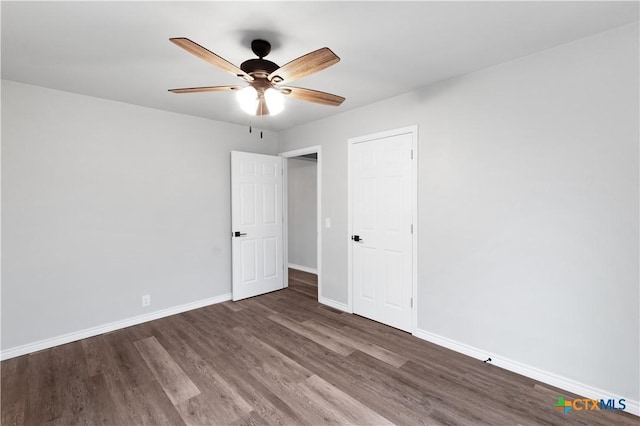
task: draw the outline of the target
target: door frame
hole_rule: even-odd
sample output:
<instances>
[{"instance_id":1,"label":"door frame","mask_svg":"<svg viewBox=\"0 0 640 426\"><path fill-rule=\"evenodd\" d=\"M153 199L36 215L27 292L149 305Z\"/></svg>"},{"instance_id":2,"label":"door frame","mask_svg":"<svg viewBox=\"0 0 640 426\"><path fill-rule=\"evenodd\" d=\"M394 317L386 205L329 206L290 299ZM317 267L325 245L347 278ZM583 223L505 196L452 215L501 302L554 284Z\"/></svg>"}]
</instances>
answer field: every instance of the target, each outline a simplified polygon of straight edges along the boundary
<instances>
[{"instance_id":1,"label":"door frame","mask_svg":"<svg viewBox=\"0 0 640 426\"><path fill-rule=\"evenodd\" d=\"M317 154L316 183L316 192L317 204L316 221L317 265L318 302L320 301L322 292L322 264L321 260L322 246L321 232L322 212L321 194L322 182L322 165L321 146L317 145L304 148L279 153L278 155L283 158L283 210L283 259L285 264L284 283L285 287L288 287L288 159L291 158L309 154Z\"/></svg>"},{"instance_id":2,"label":"door frame","mask_svg":"<svg viewBox=\"0 0 640 426\"><path fill-rule=\"evenodd\" d=\"M412 286L412 318L411 333L414 334L417 329L417 321L418 303L417 294L418 234L418 143L418 125L409 126L362 136L348 139L347 167L347 188L348 206L347 204L348 226L346 240L348 244L347 272L348 306L349 312L353 313L353 244L349 243L352 233L353 224L352 211L353 213L352 185L353 183L351 178L352 170L352 149L355 144L395 136L406 134L412 134L412 157L411 161L412 169L412 186L411 190L413 235L412 242L412 270L411 274Z\"/></svg>"}]
</instances>

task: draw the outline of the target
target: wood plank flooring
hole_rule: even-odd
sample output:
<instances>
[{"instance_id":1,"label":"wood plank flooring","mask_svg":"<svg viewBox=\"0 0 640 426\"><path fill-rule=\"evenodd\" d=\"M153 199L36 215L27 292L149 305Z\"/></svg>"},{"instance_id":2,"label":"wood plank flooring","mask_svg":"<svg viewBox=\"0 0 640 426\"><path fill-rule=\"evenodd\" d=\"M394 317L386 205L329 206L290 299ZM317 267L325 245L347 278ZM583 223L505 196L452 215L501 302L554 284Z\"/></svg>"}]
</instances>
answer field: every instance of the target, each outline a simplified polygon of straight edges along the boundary
<instances>
[{"instance_id":1,"label":"wood plank flooring","mask_svg":"<svg viewBox=\"0 0 640 426\"><path fill-rule=\"evenodd\" d=\"M573 399L574 395L437 346L390 327L318 304L314 275L291 270L290 288L238 302L228 302L184 313L2 362L1 425L307 425L344 424L373 425L395 424L410 425L638 425L638 418L622 412L558 412L554 407L558 396Z\"/></svg>"},{"instance_id":2,"label":"wood plank flooring","mask_svg":"<svg viewBox=\"0 0 640 426\"><path fill-rule=\"evenodd\" d=\"M317 300L318 290L317 275L302 271L293 269L289 269L289 288L307 295L312 297Z\"/></svg>"}]
</instances>

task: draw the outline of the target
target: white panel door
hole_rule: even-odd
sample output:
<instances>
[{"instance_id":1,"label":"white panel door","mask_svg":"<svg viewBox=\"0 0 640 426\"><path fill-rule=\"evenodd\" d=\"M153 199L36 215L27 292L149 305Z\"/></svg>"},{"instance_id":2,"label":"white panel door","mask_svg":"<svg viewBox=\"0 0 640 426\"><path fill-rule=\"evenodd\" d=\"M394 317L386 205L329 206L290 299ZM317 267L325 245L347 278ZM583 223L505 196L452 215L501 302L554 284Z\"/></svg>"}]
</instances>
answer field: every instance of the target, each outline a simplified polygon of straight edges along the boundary
<instances>
[{"instance_id":1,"label":"white panel door","mask_svg":"<svg viewBox=\"0 0 640 426\"><path fill-rule=\"evenodd\" d=\"M231 151L232 235L232 297L234 301L284 288L282 249L283 221L282 206L282 157L250 153Z\"/></svg>"},{"instance_id":2,"label":"white panel door","mask_svg":"<svg viewBox=\"0 0 640 426\"><path fill-rule=\"evenodd\" d=\"M358 314L406 331L412 331L412 297L413 245L412 222L413 203L412 184L413 168L412 153L412 134L408 133L354 143L351 147L350 157L351 183L352 274L353 292L353 312Z\"/></svg>"}]
</instances>

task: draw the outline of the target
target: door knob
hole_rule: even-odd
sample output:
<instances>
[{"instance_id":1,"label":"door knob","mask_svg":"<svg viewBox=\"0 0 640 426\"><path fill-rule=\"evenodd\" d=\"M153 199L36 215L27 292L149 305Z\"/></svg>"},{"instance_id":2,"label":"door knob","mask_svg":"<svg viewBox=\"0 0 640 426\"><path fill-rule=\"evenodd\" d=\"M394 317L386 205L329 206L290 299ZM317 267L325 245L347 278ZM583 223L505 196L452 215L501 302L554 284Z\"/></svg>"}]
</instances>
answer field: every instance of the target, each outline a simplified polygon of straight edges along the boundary
<instances>
[{"instance_id":1,"label":"door knob","mask_svg":"<svg viewBox=\"0 0 640 426\"><path fill-rule=\"evenodd\" d=\"M360 237L359 235L354 235L350 238L354 241L359 242L363 241Z\"/></svg>"},{"instance_id":2,"label":"door knob","mask_svg":"<svg viewBox=\"0 0 640 426\"><path fill-rule=\"evenodd\" d=\"M242 233L238 231L236 231L231 235L234 237L238 237L242 236L247 235L246 233Z\"/></svg>"}]
</instances>

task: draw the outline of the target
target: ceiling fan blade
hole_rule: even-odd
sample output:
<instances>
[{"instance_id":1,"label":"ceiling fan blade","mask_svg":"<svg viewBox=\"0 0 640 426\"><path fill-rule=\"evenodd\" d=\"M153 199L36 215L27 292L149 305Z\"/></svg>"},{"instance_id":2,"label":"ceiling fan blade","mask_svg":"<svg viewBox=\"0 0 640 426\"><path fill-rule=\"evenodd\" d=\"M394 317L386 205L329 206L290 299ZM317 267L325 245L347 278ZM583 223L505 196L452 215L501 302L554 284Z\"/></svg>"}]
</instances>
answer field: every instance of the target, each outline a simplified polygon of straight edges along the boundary
<instances>
[{"instance_id":1,"label":"ceiling fan blade","mask_svg":"<svg viewBox=\"0 0 640 426\"><path fill-rule=\"evenodd\" d=\"M224 91L235 90L239 90L244 86L209 86L207 87L199 87L187 88L169 89L170 92L177 93L187 93L208 92Z\"/></svg>"},{"instance_id":2,"label":"ceiling fan blade","mask_svg":"<svg viewBox=\"0 0 640 426\"><path fill-rule=\"evenodd\" d=\"M329 48L325 47L297 58L275 70L269 77L269 80L275 83L290 82L301 78L324 69L340 61L340 58L332 52Z\"/></svg>"},{"instance_id":3,"label":"ceiling fan blade","mask_svg":"<svg viewBox=\"0 0 640 426\"><path fill-rule=\"evenodd\" d=\"M181 38L169 38L170 41L192 54L223 70L243 79L247 81L252 81L253 78L236 66L228 61L205 48L187 38L179 37Z\"/></svg>"},{"instance_id":4,"label":"ceiling fan blade","mask_svg":"<svg viewBox=\"0 0 640 426\"><path fill-rule=\"evenodd\" d=\"M280 89L283 94L294 98L306 101L318 103L331 106L339 106L344 102L345 98L340 96L324 92L308 89L288 86L280 88Z\"/></svg>"},{"instance_id":5,"label":"ceiling fan blade","mask_svg":"<svg viewBox=\"0 0 640 426\"><path fill-rule=\"evenodd\" d=\"M209 86L207 87L181 88L177 89L171 89L168 91L175 93L191 93L206 92L229 91L241 90L245 86ZM260 116L263 115L269 115L270 113L264 96L259 96L259 102L256 108L256 115Z\"/></svg>"}]
</instances>

